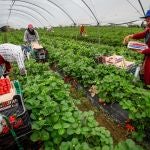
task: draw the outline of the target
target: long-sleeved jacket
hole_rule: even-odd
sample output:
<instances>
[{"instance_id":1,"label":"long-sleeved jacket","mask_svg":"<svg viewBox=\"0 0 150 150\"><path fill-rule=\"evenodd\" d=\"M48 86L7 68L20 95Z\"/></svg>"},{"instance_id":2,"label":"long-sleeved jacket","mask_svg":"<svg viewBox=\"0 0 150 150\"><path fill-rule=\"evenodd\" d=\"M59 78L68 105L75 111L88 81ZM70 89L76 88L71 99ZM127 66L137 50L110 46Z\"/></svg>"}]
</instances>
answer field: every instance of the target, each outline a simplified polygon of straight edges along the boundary
<instances>
[{"instance_id":1,"label":"long-sleeved jacket","mask_svg":"<svg viewBox=\"0 0 150 150\"><path fill-rule=\"evenodd\" d=\"M144 66L144 81L146 85L150 85L150 28L148 28L143 32L139 32L141 33L134 34L132 38L135 39L142 39L146 38L146 43L148 46L148 48L142 51L143 52L141 53L145 55L143 64Z\"/></svg>"},{"instance_id":2,"label":"long-sleeved jacket","mask_svg":"<svg viewBox=\"0 0 150 150\"><path fill-rule=\"evenodd\" d=\"M30 34L28 30L26 30L24 34L24 42L28 42L29 43L39 41L39 36L37 31L35 30L34 29L35 35Z\"/></svg>"},{"instance_id":3,"label":"long-sleeved jacket","mask_svg":"<svg viewBox=\"0 0 150 150\"><path fill-rule=\"evenodd\" d=\"M5 65L6 71L10 72L9 71L10 67L11 69L10 63L15 62L17 62L18 66L20 70L23 69L25 69L24 60L24 55L22 51L21 46L19 46L7 43L5 44L1 44L0 47L0 65Z\"/></svg>"}]
</instances>

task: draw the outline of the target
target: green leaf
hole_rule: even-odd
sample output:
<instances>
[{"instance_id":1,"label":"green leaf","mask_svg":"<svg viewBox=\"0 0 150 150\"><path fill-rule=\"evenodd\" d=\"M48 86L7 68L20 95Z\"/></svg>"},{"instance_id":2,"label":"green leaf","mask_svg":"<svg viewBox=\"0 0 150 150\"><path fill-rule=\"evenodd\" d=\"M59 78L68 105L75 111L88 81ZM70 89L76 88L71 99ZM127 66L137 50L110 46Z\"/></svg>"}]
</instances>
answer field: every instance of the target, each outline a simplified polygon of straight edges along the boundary
<instances>
[{"instance_id":1,"label":"green leaf","mask_svg":"<svg viewBox=\"0 0 150 150\"><path fill-rule=\"evenodd\" d=\"M75 131L76 134L80 134L81 132L81 128L77 128Z\"/></svg>"},{"instance_id":2,"label":"green leaf","mask_svg":"<svg viewBox=\"0 0 150 150\"><path fill-rule=\"evenodd\" d=\"M85 150L90 150L90 149L87 143L84 142L82 145L82 149Z\"/></svg>"},{"instance_id":3,"label":"green leaf","mask_svg":"<svg viewBox=\"0 0 150 150\"><path fill-rule=\"evenodd\" d=\"M75 119L73 117L69 117L67 121L73 123L75 122Z\"/></svg>"},{"instance_id":4,"label":"green leaf","mask_svg":"<svg viewBox=\"0 0 150 150\"><path fill-rule=\"evenodd\" d=\"M80 129L84 132L88 132L90 129L88 127L84 127Z\"/></svg>"},{"instance_id":5,"label":"green leaf","mask_svg":"<svg viewBox=\"0 0 150 150\"><path fill-rule=\"evenodd\" d=\"M53 88L57 86L57 83L56 82L52 82L51 84L51 88L52 86Z\"/></svg>"},{"instance_id":6,"label":"green leaf","mask_svg":"<svg viewBox=\"0 0 150 150\"><path fill-rule=\"evenodd\" d=\"M140 146L136 145L131 139L127 139L126 141L121 142L117 145L115 146L114 150L143 150Z\"/></svg>"},{"instance_id":7,"label":"green leaf","mask_svg":"<svg viewBox=\"0 0 150 150\"><path fill-rule=\"evenodd\" d=\"M37 98L38 100L43 101L45 99L40 95L38 95Z\"/></svg>"},{"instance_id":8,"label":"green leaf","mask_svg":"<svg viewBox=\"0 0 150 150\"><path fill-rule=\"evenodd\" d=\"M32 129L39 130L41 130L42 126L40 126L37 122L33 122L32 125Z\"/></svg>"},{"instance_id":9,"label":"green leaf","mask_svg":"<svg viewBox=\"0 0 150 150\"><path fill-rule=\"evenodd\" d=\"M74 130L73 130L69 128L68 130L67 128L67 134L70 135L74 134Z\"/></svg>"},{"instance_id":10,"label":"green leaf","mask_svg":"<svg viewBox=\"0 0 150 150\"><path fill-rule=\"evenodd\" d=\"M70 150L70 146L69 143L65 142L61 143L61 144L59 148L61 150Z\"/></svg>"},{"instance_id":11,"label":"green leaf","mask_svg":"<svg viewBox=\"0 0 150 150\"><path fill-rule=\"evenodd\" d=\"M36 131L34 132L33 133L30 137L30 139L34 142L38 141L39 139L40 141L40 132Z\"/></svg>"},{"instance_id":12,"label":"green leaf","mask_svg":"<svg viewBox=\"0 0 150 150\"><path fill-rule=\"evenodd\" d=\"M76 128L74 129L78 128L78 123L73 123L72 126L72 128Z\"/></svg>"},{"instance_id":13,"label":"green leaf","mask_svg":"<svg viewBox=\"0 0 150 150\"><path fill-rule=\"evenodd\" d=\"M93 122L88 122L88 126L91 128L95 127L95 124L91 123Z\"/></svg>"},{"instance_id":14,"label":"green leaf","mask_svg":"<svg viewBox=\"0 0 150 150\"><path fill-rule=\"evenodd\" d=\"M106 145L102 147L102 150L110 150L110 147Z\"/></svg>"},{"instance_id":15,"label":"green leaf","mask_svg":"<svg viewBox=\"0 0 150 150\"><path fill-rule=\"evenodd\" d=\"M30 117L32 118L30 119L37 120L37 116L35 114L31 113Z\"/></svg>"},{"instance_id":16,"label":"green leaf","mask_svg":"<svg viewBox=\"0 0 150 150\"><path fill-rule=\"evenodd\" d=\"M53 121L54 123L58 121L59 119L59 115L56 116L56 114L53 118Z\"/></svg>"},{"instance_id":17,"label":"green leaf","mask_svg":"<svg viewBox=\"0 0 150 150\"><path fill-rule=\"evenodd\" d=\"M59 122L52 127L55 129L61 129L62 128L62 124Z\"/></svg>"},{"instance_id":18,"label":"green leaf","mask_svg":"<svg viewBox=\"0 0 150 150\"><path fill-rule=\"evenodd\" d=\"M65 133L65 129L63 128L62 128L58 130L59 135L63 135Z\"/></svg>"},{"instance_id":19,"label":"green leaf","mask_svg":"<svg viewBox=\"0 0 150 150\"><path fill-rule=\"evenodd\" d=\"M71 112L67 112L63 114L68 117L72 116L72 113Z\"/></svg>"},{"instance_id":20,"label":"green leaf","mask_svg":"<svg viewBox=\"0 0 150 150\"><path fill-rule=\"evenodd\" d=\"M40 134L41 136L40 137L42 141L45 141L49 139L49 133L47 131L43 130L42 130Z\"/></svg>"},{"instance_id":21,"label":"green leaf","mask_svg":"<svg viewBox=\"0 0 150 150\"><path fill-rule=\"evenodd\" d=\"M59 144L61 141L61 137L56 137L54 140L55 145L56 144Z\"/></svg>"},{"instance_id":22,"label":"green leaf","mask_svg":"<svg viewBox=\"0 0 150 150\"><path fill-rule=\"evenodd\" d=\"M140 113L136 113L135 116L136 118L140 119L141 118L141 114Z\"/></svg>"},{"instance_id":23,"label":"green leaf","mask_svg":"<svg viewBox=\"0 0 150 150\"><path fill-rule=\"evenodd\" d=\"M46 120L39 120L37 123L42 127L45 125L46 125Z\"/></svg>"},{"instance_id":24,"label":"green leaf","mask_svg":"<svg viewBox=\"0 0 150 150\"><path fill-rule=\"evenodd\" d=\"M31 104L27 104L26 102L25 107L26 105L26 109L31 110L33 109L33 106Z\"/></svg>"},{"instance_id":25,"label":"green leaf","mask_svg":"<svg viewBox=\"0 0 150 150\"><path fill-rule=\"evenodd\" d=\"M78 139L77 138L73 138L72 141L73 146L74 145L78 144Z\"/></svg>"},{"instance_id":26,"label":"green leaf","mask_svg":"<svg viewBox=\"0 0 150 150\"><path fill-rule=\"evenodd\" d=\"M52 147L54 147L52 142L48 141L45 141L44 144L44 150L56 150Z\"/></svg>"},{"instance_id":27,"label":"green leaf","mask_svg":"<svg viewBox=\"0 0 150 150\"><path fill-rule=\"evenodd\" d=\"M70 124L68 123L63 123L62 126L64 128L69 128L70 126Z\"/></svg>"}]
</instances>

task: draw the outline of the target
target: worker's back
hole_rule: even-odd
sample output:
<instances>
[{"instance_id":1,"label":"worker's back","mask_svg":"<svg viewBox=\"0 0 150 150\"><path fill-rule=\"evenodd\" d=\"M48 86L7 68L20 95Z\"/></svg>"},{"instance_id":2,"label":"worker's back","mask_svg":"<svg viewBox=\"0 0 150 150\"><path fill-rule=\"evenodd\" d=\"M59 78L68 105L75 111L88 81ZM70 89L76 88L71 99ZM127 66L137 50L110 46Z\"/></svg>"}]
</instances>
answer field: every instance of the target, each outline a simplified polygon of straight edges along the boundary
<instances>
[{"instance_id":1,"label":"worker's back","mask_svg":"<svg viewBox=\"0 0 150 150\"><path fill-rule=\"evenodd\" d=\"M23 59L23 53L21 49L21 46L8 43L4 43L6 44L1 44L0 47L0 54L6 61L11 62L15 61L16 58L19 54Z\"/></svg>"}]
</instances>

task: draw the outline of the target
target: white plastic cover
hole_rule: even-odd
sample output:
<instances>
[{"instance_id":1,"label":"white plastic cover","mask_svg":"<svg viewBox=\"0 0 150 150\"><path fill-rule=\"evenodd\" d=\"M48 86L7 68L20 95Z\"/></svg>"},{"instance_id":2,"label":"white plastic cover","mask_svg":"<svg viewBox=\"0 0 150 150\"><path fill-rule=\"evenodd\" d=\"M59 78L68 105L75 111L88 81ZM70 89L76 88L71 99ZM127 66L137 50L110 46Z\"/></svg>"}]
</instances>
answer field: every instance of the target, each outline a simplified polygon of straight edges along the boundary
<instances>
[{"instance_id":1,"label":"white plastic cover","mask_svg":"<svg viewBox=\"0 0 150 150\"><path fill-rule=\"evenodd\" d=\"M26 27L30 23L37 27L61 26L79 25L82 24L95 25L100 24L98 25L113 24L120 24L128 22L142 23L140 17L144 16L144 12L150 9L150 0L0 0L0 26L7 25L12 26L16 28Z\"/></svg>"}]
</instances>

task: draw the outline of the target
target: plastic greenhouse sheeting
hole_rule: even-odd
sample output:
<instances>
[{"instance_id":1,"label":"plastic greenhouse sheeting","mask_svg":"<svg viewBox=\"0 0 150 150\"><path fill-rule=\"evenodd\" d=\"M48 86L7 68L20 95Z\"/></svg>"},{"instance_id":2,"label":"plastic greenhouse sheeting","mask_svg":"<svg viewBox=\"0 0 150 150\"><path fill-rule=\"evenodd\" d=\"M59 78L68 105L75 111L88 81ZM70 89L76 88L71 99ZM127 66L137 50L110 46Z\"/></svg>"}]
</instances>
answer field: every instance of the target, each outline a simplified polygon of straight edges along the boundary
<instances>
[{"instance_id":1,"label":"plastic greenhouse sheeting","mask_svg":"<svg viewBox=\"0 0 150 150\"><path fill-rule=\"evenodd\" d=\"M0 0L0 15L1 13L0 22L0 26L8 25L16 28L20 28L25 27L30 23L37 27L62 26L79 25L81 24L94 25L120 24L130 22L135 22L137 25L143 21L139 18L145 15L143 14L150 8L150 0Z\"/></svg>"}]
</instances>

